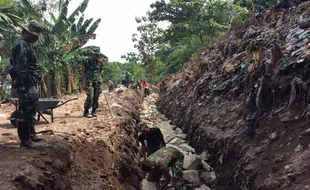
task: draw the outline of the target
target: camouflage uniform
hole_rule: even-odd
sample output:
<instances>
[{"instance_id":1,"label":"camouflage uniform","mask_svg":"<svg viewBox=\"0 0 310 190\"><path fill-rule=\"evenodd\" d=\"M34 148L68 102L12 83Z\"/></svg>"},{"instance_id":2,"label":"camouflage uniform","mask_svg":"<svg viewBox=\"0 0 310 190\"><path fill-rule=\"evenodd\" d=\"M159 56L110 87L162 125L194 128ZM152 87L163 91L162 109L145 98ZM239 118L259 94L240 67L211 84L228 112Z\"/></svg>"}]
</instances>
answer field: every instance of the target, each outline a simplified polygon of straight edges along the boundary
<instances>
[{"instance_id":1,"label":"camouflage uniform","mask_svg":"<svg viewBox=\"0 0 310 190\"><path fill-rule=\"evenodd\" d=\"M183 165L183 161L184 157L182 153L176 149L171 147L166 147L157 151L148 157L147 160L152 162L156 165L155 167L157 171L156 174L152 174L155 176L149 176L149 181L159 181L161 177L161 175L165 172L169 172L169 171L170 166L173 174L172 178L172 182L175 188L177 189L181 189L183 184L184 184L183 179L183 170L182 172ZM159 173L160 175L157 174ZM156 178L158 179L153 179Z\"/></svg>"},{"instance_id":2,"label":"camouflage uniform","mask_svg":"<svg viewBox=\"0 0 310 190\"><path fill-rule=\"evenodd\" d=\"M17 39L13 45L12 53L13 65L16 73L16 77L13 82L13 86L17 91L19 100L18 105L19 103L19 110L23 119L35 116L36 112L36 105L38 100L34 101L30 101L28 98L28 88L32 86L36 86L40 80L40 71L38 67L36 55L35 53L27 42L21 39Z\"/></svg>"},{"instance_id":3,"label":"camouflage uniform","mask_svg":"<svg viewBox=\"0 0 310 190\"><path fill-rule=\"evenodd\" d=\"M92 110L93 114L98 107L98 103L99 97L102 91L101 88L101 84L102 80L101 76L101 72L103 68L103 64L102 63L93 61L89 58L88 60L84 62L85 72L85 79L86 85L85 83L87 96L85 103L84 104L84 109L88 111L92 106L93 112Z\"/></svg>"},{"instance_id":4,"label":"camouflage uniform","mask_svg":"<svg viewBox=\"0 0 310 190\"><path fill-rule=\"evenodd\" d=\"M35 136L34 125L34 117L36 113L36 108L38 101L38 93L33 94L29 93L31 88L36 88L41 78L41 73L39 67L37 63L37 58L35 53L28 42L22 39L17 39L14 43L12 49L11 59L12 67L14 71L15 75L12 86L16 89L18 98L18 110L19 114L18 123L18 134L21 140L21 147L24 142L28 142L26 146L31 146L31 142L30 137L34 140ZM40 24L35 21L30 21L28 25L22 28L33 35L38 36L42 32L42 28Z\"/></svg>"}]
</instances>

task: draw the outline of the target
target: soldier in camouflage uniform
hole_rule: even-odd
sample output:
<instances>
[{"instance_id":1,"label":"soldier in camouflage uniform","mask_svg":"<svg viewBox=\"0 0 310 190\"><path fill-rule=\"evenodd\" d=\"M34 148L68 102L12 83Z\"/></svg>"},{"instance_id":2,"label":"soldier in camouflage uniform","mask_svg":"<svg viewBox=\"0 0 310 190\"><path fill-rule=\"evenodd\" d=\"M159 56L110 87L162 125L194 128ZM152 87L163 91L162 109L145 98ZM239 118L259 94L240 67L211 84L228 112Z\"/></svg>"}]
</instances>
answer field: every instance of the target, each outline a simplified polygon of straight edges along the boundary
<instances>
[{"instance_id":1,"label":"soldier in camouflage uniform","mask_svg":"<svg viewBox=\"0 0 310 190\"><path fill-rule=\"evenodd\" d=\"M82 72L84 76L82 76L85 81L84 83L85 85L84 90L86 91L87 95L86 102L85 100L84 107L84 112L83 116L89 118L93 117L97 117L96 112L97 107L98 109L98 103L99 97L102 91L101 89L101 85L102 81L101 74L103 67L103 65L100 60L100 48L99 47L95 48L94 48L91 54L90 58L89 58L84 62L83 71L84 72ZM90 116L89 111L89 110L92 106L92 111Z\"/></svg>"},{"instance_id":2,"label":"soldier in camouflage uniform","mask_svg":"<svg viewBox=\"0 0 310 190\"><path fill-rule=\"evenodd\" d=\"M146 159L146 156L149 156L154 153L158 150L166 146L163 135L161 131L158 127L149 127L144 123L142 123L143 130L141 132L138 136L138 139L139 141L142 145L142 154L145 159ZM145 142L146 140L147 144Z\"/></svg>"},{"instance_id":3,"label":"soldier in camouflage uniform","mask_svg":"<svg viewBox=\"0 0 310 190\"><path fill-rule=\"evenodd\" d=\"M148 157L146 161L141 161L140 164L141 169L149 174L147 178L148 181L159 183L160 180L163 174L165 180L161 186L160 185L160 189L165 189L168 184L170 183L171 179L171 177L169 173L169 169L173 170L172 171L173 177L172 182L175 189L180 190L184 184L183 181L183 170L182 172L183 165L183 161L184 157L182 153L176 149L171 147L165 147L157 151Z\"/></svg>"},{"instance_id":4,"label":"soldier in camouflage uniform","mask_svg":"<svg viewBox=\"0 0 310 190\"><path fill-rule=\"evenodd\" d=\"M11 71L13 78L13 82L12 86L16 89L18 96L18 109L19 117L17 120L18 135L21 141L20 146L23 147L35 148L40 145L35 142L43 140L36 135L34 127L34 117L36 113L36 107L38 100L39 96L37 86L41 78L41 74L37 62L36 54L31 47L31 44L37 41L40 34L43 30L42 26L37 22L31 19L27 26L23 26L22 29L23 29L21 37L15 41L12 48L11 61L12 66Z\"/></svg>"}]
</instances>

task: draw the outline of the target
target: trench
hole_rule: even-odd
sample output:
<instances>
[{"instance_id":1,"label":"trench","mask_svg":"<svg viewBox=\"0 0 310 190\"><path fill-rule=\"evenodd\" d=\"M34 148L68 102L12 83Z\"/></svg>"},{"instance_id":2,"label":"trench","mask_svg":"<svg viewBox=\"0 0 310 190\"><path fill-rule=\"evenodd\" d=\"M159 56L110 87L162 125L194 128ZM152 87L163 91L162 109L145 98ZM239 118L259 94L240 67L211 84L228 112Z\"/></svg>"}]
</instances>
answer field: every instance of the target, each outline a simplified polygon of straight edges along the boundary
<instances>
[{"instance_id":1,"label":"trench","mask_svg":"<svg viewBox=\"0 0 310 190\"><path fill-rule=\"evenodd\" d=\"M43 147L35 150L30 149L18 148L15 144L6 143L10 141L18 142L17 136L15 128L11 128L5 123L0 125L6 128L0 130L11 134L1 138L1 142L0 151L6 153L0 155L0 177L0 189L11 190L92 190L104 189L108 190L133 190L140 189L140 182L143 178L143 174L139 168L138 163L140 159L139 146L137 139L138 131L138 124L140 121L139 112L140 104L135 93L129 89L121 93L109 95L110 102L113 112L113 119L110 115L109 109L105 101L104 97L101 97L98 112L98 118L86 120L81 117L80 108L85 99L84 95L77 101L60 110L55 113L56 117L54 123L48 125L41 123L38 124L37 131L45 131L42 135L45 139ZM7 107L8 115L11 111L11 107Z\"/></svg>"}]
</instances>

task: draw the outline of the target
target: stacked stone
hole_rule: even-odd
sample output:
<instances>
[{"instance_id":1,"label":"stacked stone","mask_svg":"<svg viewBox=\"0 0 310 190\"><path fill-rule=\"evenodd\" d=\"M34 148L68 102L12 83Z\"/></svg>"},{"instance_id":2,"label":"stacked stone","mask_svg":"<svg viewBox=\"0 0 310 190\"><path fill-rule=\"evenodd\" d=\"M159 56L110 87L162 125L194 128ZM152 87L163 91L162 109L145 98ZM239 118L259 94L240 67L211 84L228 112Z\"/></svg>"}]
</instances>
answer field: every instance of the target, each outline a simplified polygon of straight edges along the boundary
<instances>
[{"instance_id":1,"label":"stacked stone","mask_svg":"<svg viewBox=\"0 0 310 190\"><path fill-rule=\"evenodd\" d=\"M183 177L186 183L186 186L196 190L209 190L216 185L217 181L217 177L211 166L207 163L209 156L208 152L204 152L199 155L196 154L195 149L188 144L187 137L183 130L174 125L158 112L155 104L157 96L156 94L152 94L151 96L146 99L143 104L143 108L141 110L141 117L143 121L147 123L151 126L156 126L160 128L163 134L167 147L173 147L177 149L184 154L183 169ZM145 180L143 180L141 184L141 190L147 190L156 189L155 185ZM172 186L170 189L171 190L175 189Z\"/></svg>"}]
</instances>

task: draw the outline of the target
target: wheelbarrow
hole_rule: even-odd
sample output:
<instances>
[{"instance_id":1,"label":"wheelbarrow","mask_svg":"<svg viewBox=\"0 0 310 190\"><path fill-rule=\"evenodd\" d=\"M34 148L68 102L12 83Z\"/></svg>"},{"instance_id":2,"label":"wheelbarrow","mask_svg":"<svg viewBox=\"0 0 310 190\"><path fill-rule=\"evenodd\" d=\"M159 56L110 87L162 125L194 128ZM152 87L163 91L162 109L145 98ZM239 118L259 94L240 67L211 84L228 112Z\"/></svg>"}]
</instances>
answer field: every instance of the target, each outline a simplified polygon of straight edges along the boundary
<instances>
[{"instance_id":1,"label":"wheelbarrow","mask_svg":"<svg viewBox=\"0 0 310 190\"><path fill-rule=\"evenodd\" d=\"M41 117L48 123L50 122L45 118L43 114L50 115L51 117L51 122L55 121L54 120L54 118L53 109L57 108L71 101L78 100L78 98L73 98L61 103L61 101L57 99L39 99L39 101L37 105L37 110L38 116L37 121L40 121L40 117ZM16 109L11 115L10 120L11 124L16 127L16 119L18 118L18 114L19 114L17 109L18 105L18 98L11 98L11 103L12 101L16 108Z\"/></svg>"}]
</instances>

